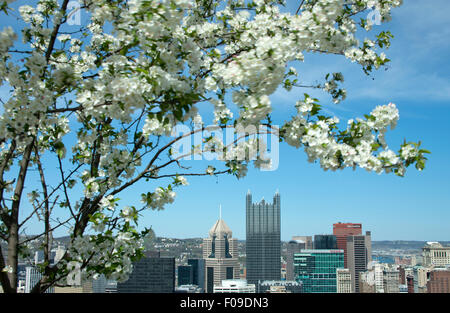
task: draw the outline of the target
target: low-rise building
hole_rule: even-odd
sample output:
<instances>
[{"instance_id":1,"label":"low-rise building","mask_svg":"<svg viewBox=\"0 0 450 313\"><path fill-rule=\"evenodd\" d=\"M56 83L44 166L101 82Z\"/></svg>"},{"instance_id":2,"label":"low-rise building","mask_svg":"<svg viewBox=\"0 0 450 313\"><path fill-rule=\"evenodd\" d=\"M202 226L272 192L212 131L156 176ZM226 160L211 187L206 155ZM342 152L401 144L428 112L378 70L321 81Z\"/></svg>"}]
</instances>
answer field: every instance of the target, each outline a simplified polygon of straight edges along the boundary
<instances>
[{"instance_id":1,"label":"low-rise building","mask_svg":"<svg viewBox=\"0 0 450 313\"><path fill-rule=\"evenodd\" d=\"M293 281L286 281L284 280L278 281L272 280L274 281L263 281L258 282L257 288L257 292L260 293L301 293L302 291L302 284L301 282Z\"/></svg>"},{"instance_id":2,"label":"low-rise building","mask_svg":"<svg viewBox=\"0 0 450 313\"><path fill-rule=\"evenodd\" d=\"M384 292L387 293L399 293L399 279L400 281L399 274L399 270L393 266L388 266L390 267L386 267L383 271L383 282Z\"/></svg>"},{"instance_id":3,"label":"low-rise building","mask_svg":"<svg viewBox=\"0 0 450 313\"><path fill-rule=\"evenodd\" d=\"M430 265L439 266L443 266L450 265L450 247L446 247L442 246L439 242L428 242L422 249L422 253L424 266L432 266Z\"/></svg>"},{"instance_id":4,"label":"low-rise building","mask_svg":"<svg viewBox=\"0 0 450 313\"><path fill-rule=\"evenodd\" d=\"M351 293L352 291L352 287L351 274L349 269L343 268L340 268L336 269L336 275L337 293Z\"/></svg>"},{"instance_id":5,"label":"low-rise building","mask_svg":"<svg viewBox=\"0 0 450 313\"><path fill-rule=\"evenodd\" d=\"M247 282L248 281L239 279L233 280L235 279L232 279L228 280L222 280L222 281L221 285L215 285L214 288L214 293L255 293L256 289L255 284L247 284Z\"/></svg>"}]
</instances>

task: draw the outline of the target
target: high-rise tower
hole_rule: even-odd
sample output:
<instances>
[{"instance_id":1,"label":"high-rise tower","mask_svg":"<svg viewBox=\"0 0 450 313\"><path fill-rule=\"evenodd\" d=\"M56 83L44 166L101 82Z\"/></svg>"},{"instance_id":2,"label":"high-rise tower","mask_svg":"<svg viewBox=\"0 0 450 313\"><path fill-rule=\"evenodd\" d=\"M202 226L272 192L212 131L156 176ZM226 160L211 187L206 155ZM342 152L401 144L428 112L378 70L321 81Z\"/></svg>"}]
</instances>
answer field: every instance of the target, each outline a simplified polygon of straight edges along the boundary
<instances>
[{"instance_id":1,"label":"high-rise tower","mask_svg":"<svg viewBox=\"0 0 450 313\"><path fill-rule=\"evenodd\" d=\"M339 223L341 222L333 224L333 233L336 237L337 243L337 248L340 249L344 250L344 267L348 269L347 260L347 237L349 236L360 235L362 234L362 224L360 223Z\"/></svg>"},{"instance_id":2,"label":"high-rise tower","mask_svg":"<svg viewBox=\"0 0 450 313\"><path fill-rule=\"evenodd\" d=\"M371 232L367 230L366 235L347 236L347 245L346 249L347 253L347 266L350 271L352 279L352 291L356 293L360 293L360 288L359 279L360 273L364 272L367 270L369 262L371 262Z\"/></svg>"},{"instance_id":3,"label":"high-rise tower","mask_svg":"<svg viewBox=\"0 0 450 313\"><path fill-rule=\"evenodd\" d=\"M281 249L280 226L280 196L277 190L273 198L273 203L268 203L263 199L258 203L252 203L252 196L249 190L246 197L246 275L247 281L251 284L257 284L259 280L281 280Z\"/></svg>"},{"instance_id":4,"label":"high-rise tower","mask_svg":"<svg viewBox=\"0 0 450 313\"><path fill-rule=\"evenodd\" d=\"M232 231L220 217L209 232L209 238L203 239L203 258L205 261L205 284L206 292L210 293L214 292L214 285L218 286L222 284L222 280L239 278L239 273L240 269L238 259L237 242L236 238L232 238Z\"/></svg>"}]
</instances>

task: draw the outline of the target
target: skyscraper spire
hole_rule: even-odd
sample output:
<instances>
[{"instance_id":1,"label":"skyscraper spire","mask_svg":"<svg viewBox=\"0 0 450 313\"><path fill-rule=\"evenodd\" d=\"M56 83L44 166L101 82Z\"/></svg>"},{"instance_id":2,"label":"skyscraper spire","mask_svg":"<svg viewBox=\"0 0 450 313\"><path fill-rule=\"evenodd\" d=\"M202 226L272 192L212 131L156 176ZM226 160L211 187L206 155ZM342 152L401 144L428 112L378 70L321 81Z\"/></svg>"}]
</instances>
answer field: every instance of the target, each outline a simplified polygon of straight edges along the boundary
<instances>
[{"instance_id":1,"label":"skyscraper spire","mask_svg":"<svg viewBox=\"0 0 450 313\"><path fill-rule=\"evenodd\" d=\"M220 203L219 208L219 220L223 219L222 218L222 207Z\"/></svg>"}]
</instances>

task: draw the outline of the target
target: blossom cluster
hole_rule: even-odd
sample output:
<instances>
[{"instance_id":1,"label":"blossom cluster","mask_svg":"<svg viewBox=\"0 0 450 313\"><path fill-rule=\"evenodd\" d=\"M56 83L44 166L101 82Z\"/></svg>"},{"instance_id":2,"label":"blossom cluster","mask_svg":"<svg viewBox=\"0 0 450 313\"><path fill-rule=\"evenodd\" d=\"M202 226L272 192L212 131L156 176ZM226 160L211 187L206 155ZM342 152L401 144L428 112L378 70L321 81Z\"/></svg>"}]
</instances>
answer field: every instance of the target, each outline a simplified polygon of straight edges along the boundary
<instances>
[{"instance_id":1,"label":"blossom cluster","mask_svg":"<svg viewBox=\"0 0 450 313\"><path fill-rule=\"evenodd\" d=\"M305 94L305 99L296 104L298 113L282 130L287 143L297 148L303 146L310 162L320 161L321 167L325 170L335 170L350 167L354 168L358 167L379 173L384 172L393 172L402 177L405 173L406 167L415 161L422 162L424 158L423 154L429 152L425 150L419 150L417 144L404 144L399 155L389 148L383 137L389 126L392 130L396 126L399 116L398 110L393 103L376 107L365 119L348 120L346 130L336 132L339 121L336 117L327 117L319 114L321 109L316 100Z\"/></svg>"}]
</instances>

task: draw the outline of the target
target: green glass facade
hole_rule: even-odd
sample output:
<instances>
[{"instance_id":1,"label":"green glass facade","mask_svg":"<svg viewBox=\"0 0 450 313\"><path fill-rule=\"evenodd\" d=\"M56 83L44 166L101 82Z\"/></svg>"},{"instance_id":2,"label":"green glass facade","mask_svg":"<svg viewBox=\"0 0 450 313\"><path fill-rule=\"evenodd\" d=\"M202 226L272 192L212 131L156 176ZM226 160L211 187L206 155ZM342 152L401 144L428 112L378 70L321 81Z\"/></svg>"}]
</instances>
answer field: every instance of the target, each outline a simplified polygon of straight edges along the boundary
<instances>
[{"instance_id":1,"label":"green glass facade","mask_svg":"<svg viewBox=\"0 0 450 313\"><path fill-rule=\"evenodd\" d=\"M336 282L336 268L344 268L344 250L302 250L302 252L294 254L294 274L296 280L303 283L303 293L336 293L337 289Z\"/></svg>"}]
</instances>

